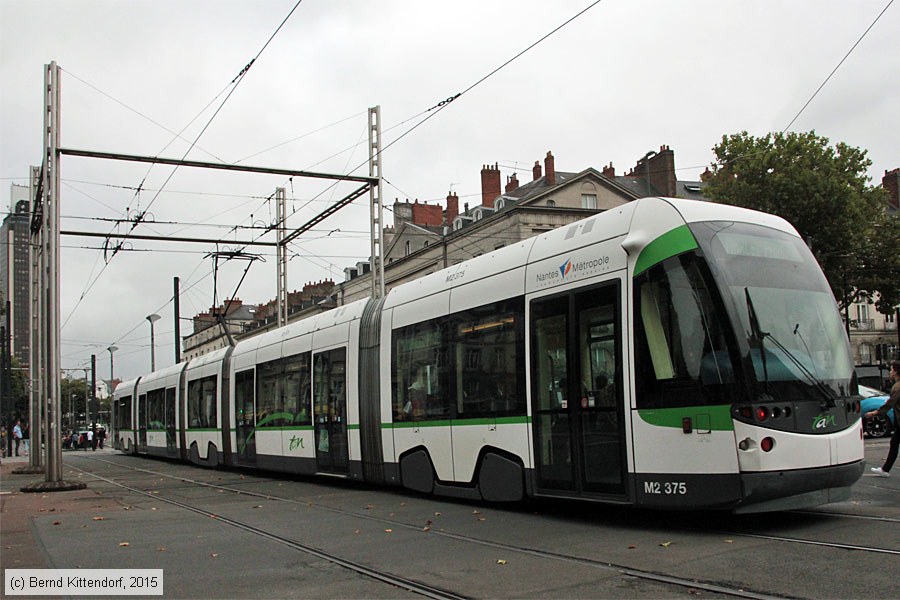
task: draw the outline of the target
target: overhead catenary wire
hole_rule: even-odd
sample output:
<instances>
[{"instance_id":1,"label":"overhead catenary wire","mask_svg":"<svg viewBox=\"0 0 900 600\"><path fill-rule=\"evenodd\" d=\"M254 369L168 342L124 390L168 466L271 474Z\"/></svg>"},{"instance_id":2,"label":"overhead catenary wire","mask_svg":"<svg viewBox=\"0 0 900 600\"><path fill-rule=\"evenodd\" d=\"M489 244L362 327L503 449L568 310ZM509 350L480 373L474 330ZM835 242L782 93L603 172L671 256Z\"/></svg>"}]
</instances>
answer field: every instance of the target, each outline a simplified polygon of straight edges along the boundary
<instances>
[{"instance_id":1,"label":"overhead catenary wire","mask_svg":"<svg viewBox=\"0 0 900 600\"><path fill-rule=\"evenodd\" d=\"M883 9L859 38L851 47L844 56L825 79L785 128L780 132L783 134L789 130L794 123L800 116L815 98L837 71L855 49L884 14L892 4L894 0L889 0Z\"/></svg>"},{"instance_id":2,"label":"overhead catenary wire","mask_svg":"<svg viewBox=\"0 0 900 600\"><path fill-rule=\"evenodd\" d=\"M297 9L303 0L297 0L293 7L255 55L230 83L231 89L210 118L182 156L182 160L184 160L207 130L243 80L245 76L255 62L259 58ZM168 176L145 209L144 213L150 208L171 180L178 169L177 165ZM77 302L61 327L62 330L80 306L87 292L84 292ZM88 292L95 285L105 271L109 263L108 261L87 288ZM132 231L139 223L141 219L137 219L131 226Z\"/></svg>"}]
</instances>

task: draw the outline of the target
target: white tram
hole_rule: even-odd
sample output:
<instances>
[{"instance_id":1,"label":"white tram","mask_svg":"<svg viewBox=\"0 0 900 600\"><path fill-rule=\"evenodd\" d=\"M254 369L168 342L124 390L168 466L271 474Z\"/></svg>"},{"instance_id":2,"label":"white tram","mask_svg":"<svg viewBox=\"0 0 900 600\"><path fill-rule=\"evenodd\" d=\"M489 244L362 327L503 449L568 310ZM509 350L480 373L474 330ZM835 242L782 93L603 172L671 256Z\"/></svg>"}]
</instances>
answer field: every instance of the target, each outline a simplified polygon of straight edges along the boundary
<instances>
[{"instance_id":1,"label":"white tram","mask_svg":"<svg viewBox=\"0 0 900 600\"><path fill-rule=\"evenodd\" d=\"M115 392L116 442L125 451L176 457L209 467L222 464L306 474L325 473L373 483L399 485L422 492L493 501L514 501L527 496L562 497L661 508L718 508L746 512L804 507L845 499L864 466L859 407L849 347L831 291L818 265L794 229L779 217L723 205L647 197L394 288L384 299L360 301L246 340L196 360L121 384Z\"/></svg>"}]
</instances>

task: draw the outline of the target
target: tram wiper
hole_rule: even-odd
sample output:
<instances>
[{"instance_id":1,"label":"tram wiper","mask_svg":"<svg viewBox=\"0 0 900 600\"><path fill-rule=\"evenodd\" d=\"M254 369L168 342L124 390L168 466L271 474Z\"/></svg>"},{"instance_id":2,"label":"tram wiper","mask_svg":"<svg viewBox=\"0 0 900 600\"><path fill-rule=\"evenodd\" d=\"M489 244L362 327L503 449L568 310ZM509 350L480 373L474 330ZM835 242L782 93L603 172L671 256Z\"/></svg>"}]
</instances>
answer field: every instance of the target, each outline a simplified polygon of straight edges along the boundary
<instances>
[{"instance_id":1,"label":"tram wiper","mask_svg":"<svg viewBox=\"0 0 900 600\"><path fill-rule=\"evenodd\" d=\"M821 408L824 410L834 408L836 405L834 391L825 384L808 369L793 353L770 334L765 334L791 361L806 377L817 391L821 393L824 398ZM798 323L795 333L799 327Z\"/></svg>"},{"instance_id":2,"label":"tram wiper","mask_svg":"<svg viewBox=\"0 0 900 600\"><path fill-rule=\"evenodd\" d=\"M745 286L745 294L749 321L751 329L751 339L757 343L759 349L763 369L765 390L769 395L769 381L767 365L766 353L763 341L768 333L762 331L759 324L753 302L749 292L749 288Z\"/></svg>"}]
</instances>

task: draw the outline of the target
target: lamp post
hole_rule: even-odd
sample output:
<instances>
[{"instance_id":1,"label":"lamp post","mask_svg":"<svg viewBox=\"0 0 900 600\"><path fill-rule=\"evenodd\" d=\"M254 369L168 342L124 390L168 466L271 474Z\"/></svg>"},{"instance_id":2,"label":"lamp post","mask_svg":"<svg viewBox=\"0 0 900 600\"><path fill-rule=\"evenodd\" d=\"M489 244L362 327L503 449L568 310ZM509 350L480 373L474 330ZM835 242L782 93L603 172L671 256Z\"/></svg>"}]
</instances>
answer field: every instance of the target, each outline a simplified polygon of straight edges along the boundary
<instances>
[{"instance_id":1,"label":"lamp post","mask_svg":"<svg viewBox=\"0 0 900 600\"><path fill-rule=\"evenodd\" d=\"M114 352L120 349L114 345L110 345L107 349L110 355L110 386L114 385L113 384L114 376L114 361L113 356Z\"/></svg>"},{"instance_id":2,"label":"lamp post","mask_svg":"<svg viewBox=\"0 0 900 600\"><path fill-rule=\"evenodd\" d=\"M159 314L150 314L145 318L150 322L151 338L151 371L155 371L155 348L154 327L154 323L161 318Z\"/></svg>"}]
</instances>

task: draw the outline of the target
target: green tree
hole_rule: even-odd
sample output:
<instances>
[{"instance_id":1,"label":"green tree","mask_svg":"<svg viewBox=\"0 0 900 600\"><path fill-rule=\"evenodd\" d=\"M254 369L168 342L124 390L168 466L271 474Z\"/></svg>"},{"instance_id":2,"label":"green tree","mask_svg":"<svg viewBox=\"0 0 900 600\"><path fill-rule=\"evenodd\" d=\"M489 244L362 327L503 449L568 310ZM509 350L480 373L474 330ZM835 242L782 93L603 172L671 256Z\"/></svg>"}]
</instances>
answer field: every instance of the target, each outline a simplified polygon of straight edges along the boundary
<instances>
[{"instance_id":1,"label":"green tree","mask_svg":"<svg viewBox=\"0 0 900 600\"><path fill-rule=\"evenodd\" d=\"M12 356L11 358L10 389L9 387L10 396L8 403L3 409L8 413L14 413L24 418L28 417L30 400L28 382L28 374L16 357Z\"/></svg>"},{"instance_id":2,"label":"green tree","mask_svg":"<svg viewBox=\"0 0 900 600\"><path fill-rule=\"evenodd\" d=\"M61 412L65 415L73 412L71 426L79 422L84 422L83 416L86 412L87 401L86 399L88 387L86 385L84 379L75 379L63 378L60 382Z\"/></svg>"},{"instance_id":3,"label":"green tree","mask_svg":"<svg viewBox=\"0 0 900 600\"><path fill-rule=\"evenodd\" d=\"M781 216L791 223L807 242L821 266L841 307L863 299L874 299L879 312L888 313L900 302L900 244L900 219L887 213L888 197L884 189L870 185L867 170L872 165L865 151L840 142L831 147L827 138L808 133L773 133L757 138L743 132L726 136L713 148L716 158L703 193L713 201L749 208Z\"/></svg>"}]
</instances>

